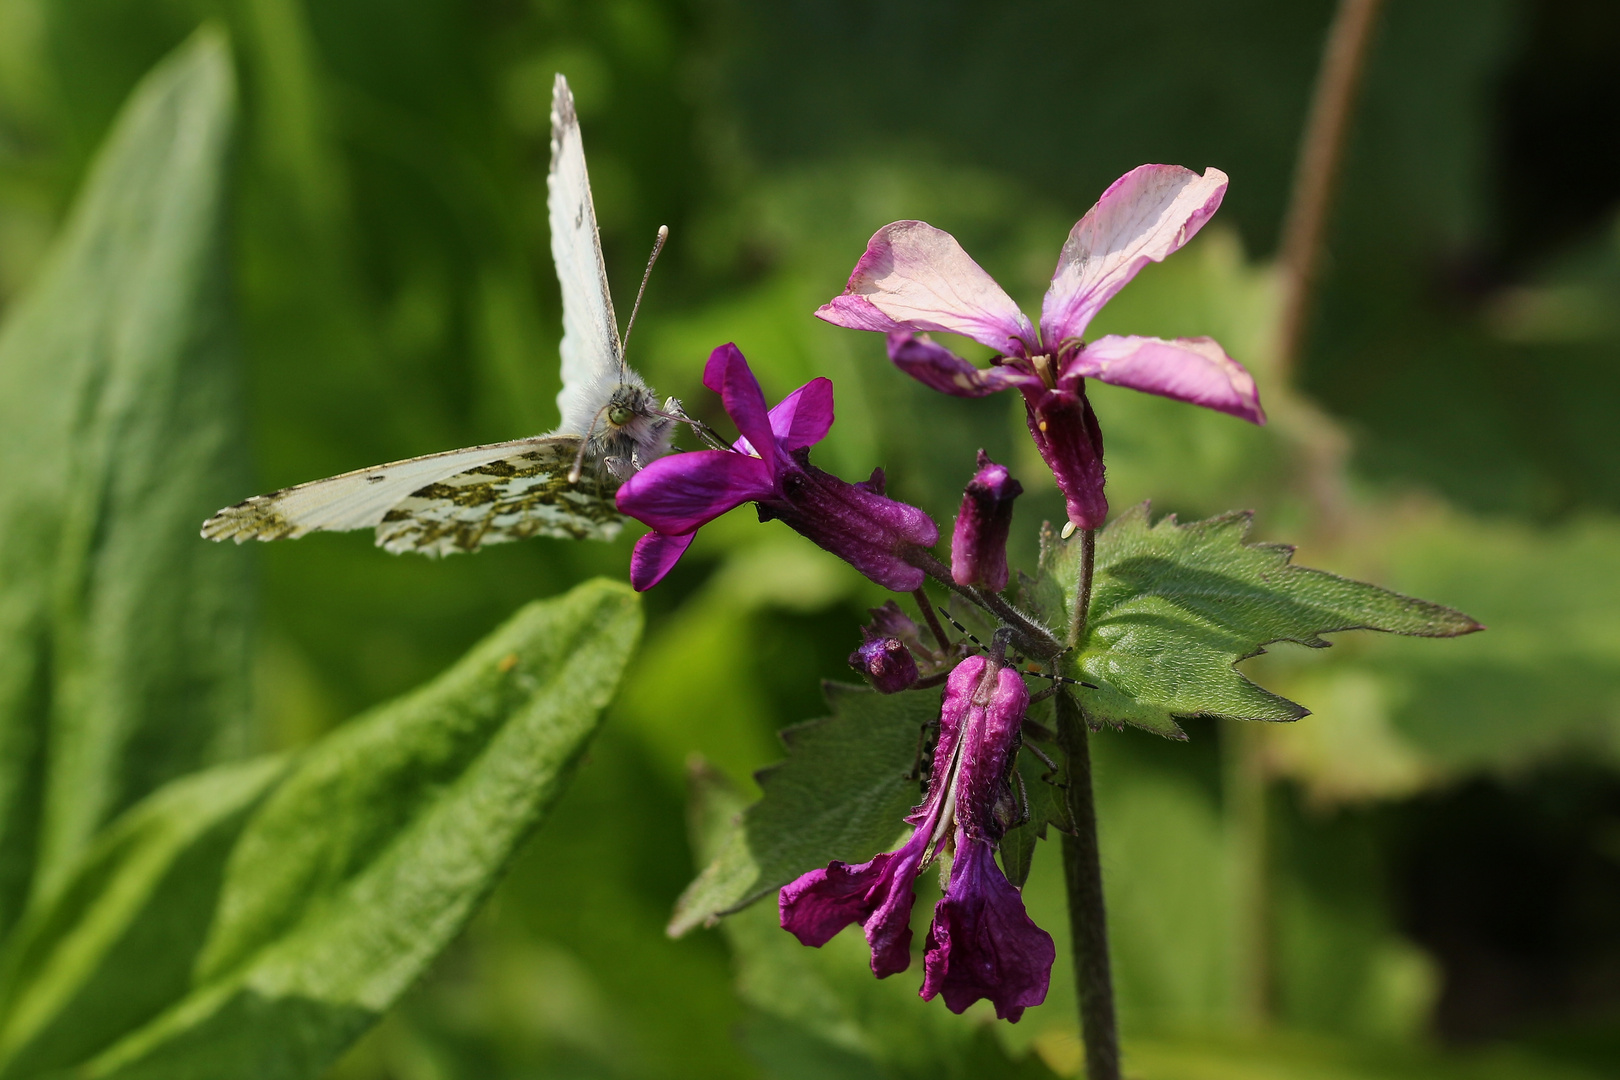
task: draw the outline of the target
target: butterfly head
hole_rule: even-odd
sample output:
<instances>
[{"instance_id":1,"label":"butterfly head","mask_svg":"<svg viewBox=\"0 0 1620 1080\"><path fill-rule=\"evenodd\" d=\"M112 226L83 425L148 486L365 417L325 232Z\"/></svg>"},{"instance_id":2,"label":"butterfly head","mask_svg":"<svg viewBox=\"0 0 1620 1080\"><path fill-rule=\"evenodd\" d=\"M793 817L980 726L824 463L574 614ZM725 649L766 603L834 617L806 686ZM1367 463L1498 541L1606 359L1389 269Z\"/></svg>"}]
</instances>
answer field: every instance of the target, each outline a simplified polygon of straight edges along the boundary
<instances>
[{"instance_id":1,"label":"butterfly head","mask_svg":"<svg viewBox=\"0 0 1620 1080\"><path fill-rule=\"evenodd\" d=\"M609 472L622 479L668 452L674 432L674 421L660 411L658 400L652 391L637 382L624 381L614 388L590 436L589 456L604 465Z\"/></svg>"}]
</instances>

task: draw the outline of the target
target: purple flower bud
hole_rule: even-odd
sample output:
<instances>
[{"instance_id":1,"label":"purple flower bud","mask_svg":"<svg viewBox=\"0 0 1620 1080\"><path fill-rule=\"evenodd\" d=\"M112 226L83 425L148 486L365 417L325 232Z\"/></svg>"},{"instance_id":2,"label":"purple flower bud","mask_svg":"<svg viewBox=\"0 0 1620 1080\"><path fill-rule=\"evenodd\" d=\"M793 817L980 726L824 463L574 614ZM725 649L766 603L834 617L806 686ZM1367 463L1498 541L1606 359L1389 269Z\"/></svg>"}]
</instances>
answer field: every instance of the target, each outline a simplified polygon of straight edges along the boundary
<instances>
[{"instance_id":1,"label":"purple flower bud","mask_svg":"<svg viewBox=\"0 0 1620 1080\"><path fill-rule=\"evenodd\" d=\"M981 585L993 592L999 592L1006 588L1008 577L1006 547L1013 511L1013 500L1023 492L1021 484L1010 476L1008 469L991 461L982 448L977 459L978 471L966 487L953 532L951 569L954 580L961 585Z\"/></svg>"},{"instance_id":2,"label":"purple flower bud","mask_svg":"<svg viewBox=\"0 0 1620 1080\"><path fill-rule=\"evenodd\" d=\"M1068 520L1080 529L1093 529L1101 526L1106 518L1108 505L1104 492L1103 444L1100 427L1079 379L1073 389L1023 388L1026 405L1028 426L1037 448L1052 471L1058 487L1065 497Z\"/></svg>"},{"instance_id":3,"label":"purple flower bud","mask_svg":"<svg viewBox=\"0 0 1620 1080\"><path fill-rule=\"evenodd\" d=\"M881 693L890 694L907 689L918 681L919 673L915 658L904 642L895 637L880 637L867 630L865 634L865 642L847 658L850 666L868 677L875 689Z\"/></svg>"},{"instance_id":4,"label":"purple flower bud","mask_svg":"<svg viewBox=\"0 0 1620 1080\"><path fill-rule=\"evenodd\" d=\"M889 600L879 607L868 609L873 621L868 629L871 635L897 638L915 651L922 648L920 629L914 621L902 611L895 601Z\"/></svg>"}]
</instances>

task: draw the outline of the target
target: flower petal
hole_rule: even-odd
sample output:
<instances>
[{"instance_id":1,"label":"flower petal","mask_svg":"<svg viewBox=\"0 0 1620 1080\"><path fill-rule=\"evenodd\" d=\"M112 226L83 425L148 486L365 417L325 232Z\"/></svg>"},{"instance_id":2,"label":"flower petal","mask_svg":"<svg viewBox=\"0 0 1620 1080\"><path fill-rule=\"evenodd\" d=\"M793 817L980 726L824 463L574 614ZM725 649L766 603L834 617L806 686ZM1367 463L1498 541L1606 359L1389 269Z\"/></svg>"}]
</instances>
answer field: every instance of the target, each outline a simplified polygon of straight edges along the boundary
<instances>
[{"instance_id":1,"label":"flower petal","mask_svg":"<svg viewBox=\"0 0 1620 1080\"><path fill-rule=\"evenodd\" d=\"M735 343L728 343L714 349L704 370L703 383L708 389L721 395L725 410L737 427L745 444L737 447L743 454L752 452L770 463L774 475L776 459L774 438L764 392Z\"/></svg>"},{"instance_id":2,"label":"flower petal","mask_svg":"<svg viewBox=\"0 0 1620 1080\"><path fill-rule=\"evenodd\" d=\"M899 221L883 227L874 235L854 269L843 294L816 311L815 315L835 325L872 331L929 330L963 334L1004 354L1022 354L1021 342L1033 340L1033 327L1004 290L969 257L952 235L920 221Z\"/></svg>"},{"instance_id":3,"label":"flower petal","mask_svg":"<svg viewBox=\"0 0 1620 1080\"><path fill-rule=\"evenodd\" d=\"M982 370L924 336L918 336L906 330L896 330L888 333L888 353L895 365L932 389L955 396L966 397L983 397L1002 389L1039 383L1038 377L1020 367L1004 364Z\"/></svg>"},{"instance_id":4,"label":"flower petal","mask_svg":"<svg viewBox=\"0 0 1620 1080\"><path fill-rule=\"evenodd\" d=\"M1168 340L1151 337L1108 335L1086 345L1064 367L1064 378L1082 376L1207 407L1263 425L1266 420L1253 379L1243 366L1229 357L1214 339L1203 337Z\"/></svg>"},{"instance_id":5,"label":"flower petal","mask_svg":"<svg viewBox=\"0 0 1620 1080\"><path fill-rule=\"evenodd\" d=\"M1047 348L1056 349L1063 340L1081 336L1097 311L1148 263L1160 261L1184 245L1218 209L1228 185L1225 173L1210 167L1203 176L1179 166L1152 164L1140 166L1118 179L1073 228L1064 245L1041 311L1042 338Z\"/></svg>"},{"instance_id":6,"label":"flower petal","mask_svg":"<svg viewBox=\"0 0 1620 1080\"><path fill-rule=\"evenodd\" d=\"M636 591L645 591L658 584L676 564L695 538L695 532L682 535L670 535L653 531L638 539L632 554L630 573L631 584Z\"/></svg>"},{"instance_id":7,"label":"flower petal","mask_svg":"<svg viewBox=\"0 0 1620 1080\"><path fill-rule=\"evenodd\" d=\"M999 1018L1017 1022L1025 1008L1044 1002L1056 953L1052 938L1029 918L1020 895L996 865L990 844L959 836L959 845L946 894L937 904L928 934L922 997L927 1000L941 994L950 1010L959 1014L980 998L991 1000Z\"/></svg>"},{"instance_id":8,"label":"flower petal","mask_svg":"<svg viewBox=\"0 0 1620 1080\"><path fill-rule=\"evenodd\" d=\"M769 420L776 439L784 450L789 452L813 445L825 437L834 421L833 383L828 379L820 376L791 393L769 411Z\"/></svg>"},{"instance_id":9,"label":"flower petal","mask_svg":"<svg viewBox=\"0 0 1620 1080\"><path fill-rule=\"evenodd\" d=\"M825 868L806 873L779 891L779 917L781 926L810 947L821 947L846 926L861 922L871 949L871 968L879 978L906 970L910 960L910 913L915 901L914 881L929 837L919 830L900 850L875 856L870 862L852 866L835 860Z\"/></svg>"},{"instance_id":10,"label":"flower petal","mask_svg":"<svg viewBox=\"0 0 1620 1080\"><path fill-rule=\"evenodd\" d=\"M745 502L769 496L775 489L770 467L760 459L735 452L707 450L682 453L659 459L634 474L618 491L615 500L620 511L663 533L677 535L689 533L721 514Z\"/></svg>"}]
</instances>

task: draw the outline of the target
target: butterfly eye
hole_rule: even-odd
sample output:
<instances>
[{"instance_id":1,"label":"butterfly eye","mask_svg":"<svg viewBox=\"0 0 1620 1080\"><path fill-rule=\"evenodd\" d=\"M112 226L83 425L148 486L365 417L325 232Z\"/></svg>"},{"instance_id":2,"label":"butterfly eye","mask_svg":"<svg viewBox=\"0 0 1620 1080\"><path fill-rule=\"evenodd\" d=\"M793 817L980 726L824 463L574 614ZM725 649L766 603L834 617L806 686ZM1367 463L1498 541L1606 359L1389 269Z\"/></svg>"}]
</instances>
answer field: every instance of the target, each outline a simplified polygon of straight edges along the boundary
<instances>
[{"instance_id":1,"label":"butterfly eye","mask_svg":"<svg viewBox=\"0 0 1620 1080\"><path fill-rule=\"evenodd\" d=\"M621 427L630 422L634 415L633 411L625 405L613 405L608 414L609 423L615 427Z\"/></svg>"}]
</instances>

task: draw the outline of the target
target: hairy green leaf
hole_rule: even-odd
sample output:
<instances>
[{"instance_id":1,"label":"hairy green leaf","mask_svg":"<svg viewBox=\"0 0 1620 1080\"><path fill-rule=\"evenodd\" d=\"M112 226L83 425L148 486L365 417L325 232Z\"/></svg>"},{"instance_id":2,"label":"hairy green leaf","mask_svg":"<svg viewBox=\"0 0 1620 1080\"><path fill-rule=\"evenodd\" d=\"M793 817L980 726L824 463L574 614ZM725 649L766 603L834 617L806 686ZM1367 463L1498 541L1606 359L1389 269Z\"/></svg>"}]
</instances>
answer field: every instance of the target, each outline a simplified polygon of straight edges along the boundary
<instances>
[{"instance_id":1,"label":"hairy green leaf","mask_svg":"<svg viewBox=\"0 0 1620 1080\"><path fill-rule=\"evenodd\" d=\"M637 597L623 584L597 581L524 609L435 681L338 729L284 769L275 762L251 764L175 782L117 824L12 955L0 1001L0 1078L70 1068L83 1077L305 1078L317 1075L385 1010L460 929L572 776L640 634ZM128 990L139 975L151 984Z\"/></svg>"},{"instance_id":2,"label":"hairy green leaf","mask_svg":"<svg viewBox=\"0 0 1620 1080\"><path fill-rule=\"evenodd\" d=\"M207 762L242 751L246 711L247 584L245 554L198 540L200 519L248 487L239 431L239 365L230 307L223 220L235 97L229 50L220 34L204 29L138 86L111 130L40 276L0 331L0 602L0 929L13 923L27 894L48 895L104 823L165 781Z\"/></svg>"},{"instance_id":3,"label":"hairy green leaf","mask_svg":"<svg viewBox=\"0 0 1620 1080\"><path fill-rule=\"evenodd\" d=\"M1097 538L1095 573L1086 637L1068 665L1100 689L1079 692L1092 722L1137 726L1171 737L1184 737L1175 718L1201 716L1270 721L1296 720L1309 711L1252 683L1232 666L1279 640L1319 648L1329 646L1321 634L1354 629L1370 629L1415 636L1451 637L1483 628L1461 612L1324 572L1291 565L1291 546L1245 543L1252 515L1240 511L1183 526L1170 515L1153 524L1146 503L1119 515ZM1081 546L1078 538L1063 543L1049 532L1043 539L1041 578L1032 593L1037 599L1062 594L1057 605L1042 612L1056 625L1065 625L1074 596Z\"/></svg>"},{"instance_id":4,"label":"hairy green leaf","mask_svg":"<svg viewBox=\"0 0 1620 1080\"><path fill-rule=\"evenodd\" d=\"M121 817L100 835L57 900L25 921L8 945L0 975L0 1077L24 1077L105 1046L152 1017L190 989L197 952L203 947L228 855L262 796L285 773L285 758L273 757L214 768L170 783Z\"/></svg>"},{"instance_id":5,"label":"hairy green leaf","mask_svg":"<svg viewBox=\"0 0 1620 1080\"><path fill-rule=\"evenodd\" d=\"M668 931L675 937L739 909L802 874L833 859L860 863L889 848L904 829L903 817L919 800L919 787L913 773L922 725L938 718L939 696L928 691L883 695L861 688L828 683L825 687L833 715L789 728L781 733L790 753L786 760L756 774L764 795L759 802L738 814L709 863L678 900Z\"/></svg>"}]
</instances>

